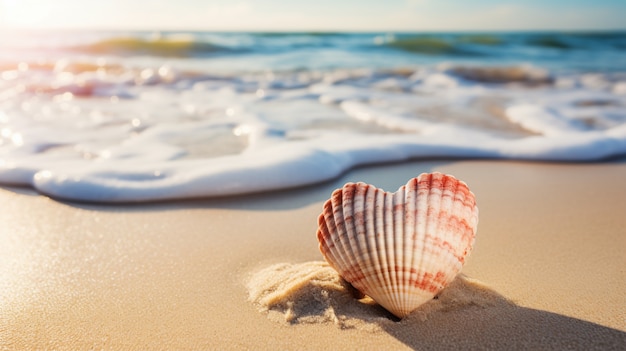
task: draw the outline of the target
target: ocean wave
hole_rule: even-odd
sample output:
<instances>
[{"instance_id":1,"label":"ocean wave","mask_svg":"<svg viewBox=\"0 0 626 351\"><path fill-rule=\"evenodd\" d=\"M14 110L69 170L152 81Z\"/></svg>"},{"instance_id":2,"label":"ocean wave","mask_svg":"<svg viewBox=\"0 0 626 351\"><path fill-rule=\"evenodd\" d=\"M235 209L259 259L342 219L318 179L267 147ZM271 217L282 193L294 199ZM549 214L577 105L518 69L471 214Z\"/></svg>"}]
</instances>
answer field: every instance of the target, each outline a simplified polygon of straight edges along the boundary
<instances>
[{"instance_id":1,"label":"ocean wave","mask_svg":"<svg viewBox=\"0 0 626 351\"><path fill-rule=\"evenodd\" d=\"M135 37L118 37L105 39L92 43L70 47L71 50L100 55L106 54L130 56L141 55L168 57L190 57L199 56L221 52L231 51L233 49L202 41L197 41L193 36L177 36L177 37L146 39Z\"/></svg>"},{"instance_id":2,"label":"ocean wave","mask_svg":"<svg viewBox=\"0 0 626 351\"><path fill-rule=\"evenodd\" d=\"M393 48L415 53L430 55L475 55L477 53L466 50L459 47L453 42L440 38L424 36L411 36L409 37L403 37L395 38L385 44L387 46Z\"/></svg>"},{"instance_id":3,"label":"ocean wave","mask_svg":"<svg viewBox=\"0 0 626 351\"><path fill-rule=\"evenodd\" d=\"M576 32L566 33L539 33L525 36L525 43L531 46L544 48L562 50L583 49L596 49L600 48L607 49L626 49L626 33L622 32Z\"/></svg>"},{"instance_id":4,"label":"ocean wave","mask_svg":"<svg viewBox=\"0 0 626 351\"><path fill-rule=\"evenodd\" d=\"M554 50L565 52L573 50L614 50L621 51L626 48L626 35L622 32L578 32L568 33L548 32L544 33L501 33L479 34L461 34L457 33L443 34L407 34L387 35L384 40L379 40L379 44L392 48L419 54L435 56L483 56L506 57L512 53L523 54L529 48L533 48L535 55L549 55ZM546 51L537 51L538 48Z\"/></svg>"},{"instance_id":5,"label":"ocean wave","mask_svg":"<svg viewBox=\"0 0 626 351\"><path fill-rule=\"evenodd\" d=\"M576 44L569 41L565 38L560 36L548 35L542 35L544 36L539 36L531 38L526 42L530 45L547 48L557 49L561 49L563 50L576 48Z\"/></svg>"},{"instance_id":6,"label":"ocean wave","mask_svg":"<svg viewBox=\"0 0 626 351\"><path fill-rule=\"evenodd\" d=\"M598 160L626 154L626 74L623 51L613 49L625 41L617 35L548 33L424 34L347 33L342 36L290 33L275 37L249 33L167 32L155 35L143 32L122 34L97 32L53 42L45 51L32 43L15 50L4 50L0 56L0 183L27 185L57 198L102 202L132 202L229 195L287 188L324 181L362 164L437 157L580 161ZM547 35L564 40L577 49L534 48L527 42ZM218 54L232 50L236 55Z\"/></svg>"},{"instance_id":7,"label":"ocean wave","mask_svg":"<svg viewBox=\"0 0 626 351\"><path fill-rule=\"evenodd\" d=\"M235 67L241 71L262 70L311 69L349 67L404 67L419 64L438 64L437 60L467 61L478 63L513 65L524 63L556 69L622 71L626 46L626 36L624 32L531 32L421 33L399 32L348 33L334 32L252 32L230 33L184 31L151 33L147 32L95 32L78 32L40 33L36 36L22 35L0 38L0 44L5 50L0 54L0 58L13 58L17 60L29 57L75 58L79 56L116 56L121 59L162 58L190 58L211 60L210 66L222 68Z\"/></svg>"},{"instance_id":8,"label":"ocean wave","mask_svg":"<svg viewBox=\"0 0 626 351\"><path fill-rule=\"evenodd\" d=\"M477 34L475 35L463 35L456 38L456 42L461 43L474 44L490 46L495 46L504 44L505 40L501 36L484 34L482 35Z\"/></svg>"},{"instance_id":9,"label":"ocean wave","mask_svg":"<svg viewBox=\"0 0 626 351\"><path fill-rule=\"evenodd\" d=\"M479 34L474 34L462 35L456 34L454 35L414 35L408 36L404 35L398 36L390 36L391 40L387 40L384 44L389 47L415 53L429 55L469 56L483 56L487 52L484 50L477 50L477 47L492 48L506 44L505 38L497 35Z\"/></svg>"},{"instance_id":10,"label":"ocean wave","mask_svg":"<svg viewBox=\"0 0 626 351\"><path fill-rule=\"evenodd\" d=\"M119 73L114 65L93 66L79 61L55 65L54 70L35 70L18 63L16 69L0 73L0 183L28 185L53 197L83 201L108 202L131 202L231 195L295 187L331 179L352 168L364 164L422 158L445 157L577 161L588 161L626 154L626 95L622 95L624 75L608 74L558 76L538 88L529 86L550 76L533 66L494 67L442 66L393 71L373 69L249 73L231 76L197 75L170 67L137 67L130 63ZM513 86L487 83L523 82ZM44 79L51 91L40 90Z\"/></svg>"}]
</instances>

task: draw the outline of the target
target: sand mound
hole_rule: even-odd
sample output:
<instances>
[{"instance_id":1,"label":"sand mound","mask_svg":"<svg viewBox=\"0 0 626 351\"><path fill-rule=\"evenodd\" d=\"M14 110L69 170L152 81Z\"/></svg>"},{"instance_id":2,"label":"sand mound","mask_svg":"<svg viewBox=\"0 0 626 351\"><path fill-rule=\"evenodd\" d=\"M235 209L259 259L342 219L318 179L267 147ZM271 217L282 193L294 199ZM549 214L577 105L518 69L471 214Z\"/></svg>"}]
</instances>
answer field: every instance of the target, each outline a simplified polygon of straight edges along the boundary
<instances>
[{"instance_id":1,"label":"sand mound","mask_svg":"<svg viewBox=\"0 0 626 351\"><path fill-rule=\"evenodd\" d=\"M389 324L398 323L398 319L385 310L368 297L357 299L352 287L344 281L326 262L316 261L297 264L280 263L263 269L253 275L248 283L249 299L258 306L260 311L267 314L270 319L278 322L290 324L309 323L333 323L341 328L354 328L374 330ZM408 323L412 320L426 321L433 313L443 313L473 306L481 308L492 306L498 303L510 303L501 296L476 280L460 275L433 300L425 304L404 319L399 323Z\"/></svg>"}]
</instances>

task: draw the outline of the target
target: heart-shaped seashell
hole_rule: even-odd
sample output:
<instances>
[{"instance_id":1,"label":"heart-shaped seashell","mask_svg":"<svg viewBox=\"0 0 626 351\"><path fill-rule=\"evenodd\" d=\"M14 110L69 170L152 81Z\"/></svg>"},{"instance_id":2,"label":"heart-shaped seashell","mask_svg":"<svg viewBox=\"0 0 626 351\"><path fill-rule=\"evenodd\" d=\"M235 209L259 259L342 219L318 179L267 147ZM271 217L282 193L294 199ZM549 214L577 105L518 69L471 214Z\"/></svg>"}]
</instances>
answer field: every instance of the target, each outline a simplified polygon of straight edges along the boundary
<instances>
[{"instance_id":1,"label":"heart-shaped seashell","mask_svg":"<svg viewBox=\"0 0 626 351\"><path fill-rule=\"evenodd\" d=\"M474 195L465 183L452 176L436 173L424 173L412 179L393 194L364 183L349 183L334 191L323 207L323 211L318 220L319 226L317 233L321 252L329 264L348 282L398 317L403 318L425 302L430 300L455 278L460 271L474 243L478 220L478 211Z\"/></svg>"}]
</instances>

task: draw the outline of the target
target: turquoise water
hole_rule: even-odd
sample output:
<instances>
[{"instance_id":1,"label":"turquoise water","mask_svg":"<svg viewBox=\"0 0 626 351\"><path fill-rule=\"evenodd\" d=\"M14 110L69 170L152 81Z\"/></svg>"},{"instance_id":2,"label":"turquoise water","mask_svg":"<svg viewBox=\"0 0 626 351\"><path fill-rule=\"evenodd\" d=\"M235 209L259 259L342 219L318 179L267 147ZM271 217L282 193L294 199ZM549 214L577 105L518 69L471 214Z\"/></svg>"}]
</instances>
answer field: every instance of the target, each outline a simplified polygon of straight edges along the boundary
<instances>
[{"instance_id":1,"label":"turquoise water","mask_svg":"<svg viewBox=\"0 0 626 351\"><path fill-rule=\"evenodd\" d=\"M2 54L8 56L17 49L19 55L86 56L117 56L128 57L147 56L175 59L202 59L207 66L215 62L219 68L234 68L244 70L276 70L354 68L386 68L436 63L443 60L458 63L468 63L488 65L507 65L525 63L542 66L555 71L624 71L626 64L626 32L535 32L513 33L271 33L155 32L53 32L39 32L1 33Z\"/></svg>"}]
</instances>

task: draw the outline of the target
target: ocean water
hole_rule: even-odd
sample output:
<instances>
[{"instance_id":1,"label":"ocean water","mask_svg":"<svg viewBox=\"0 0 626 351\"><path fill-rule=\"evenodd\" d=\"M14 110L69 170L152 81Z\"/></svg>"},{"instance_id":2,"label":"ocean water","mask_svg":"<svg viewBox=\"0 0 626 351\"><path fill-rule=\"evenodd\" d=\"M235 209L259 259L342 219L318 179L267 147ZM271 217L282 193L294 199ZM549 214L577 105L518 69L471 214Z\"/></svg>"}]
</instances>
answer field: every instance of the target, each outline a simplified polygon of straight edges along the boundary
<instances>
[{"instance_id":1,"label":"ocean water","mask_svg":"<svg viewBox=\"0 0 626 351\"><path fill-rule=\"evenodd\" d=\"M294 187L332 179L356 165L424 158L481 158L553 161L593 161L626 154L626 32L544 33L271 33L22 31L0 33L0 184L27 185L56 198L98 202L134 202L240 194Z\"/></svg>"}]
</instances>

